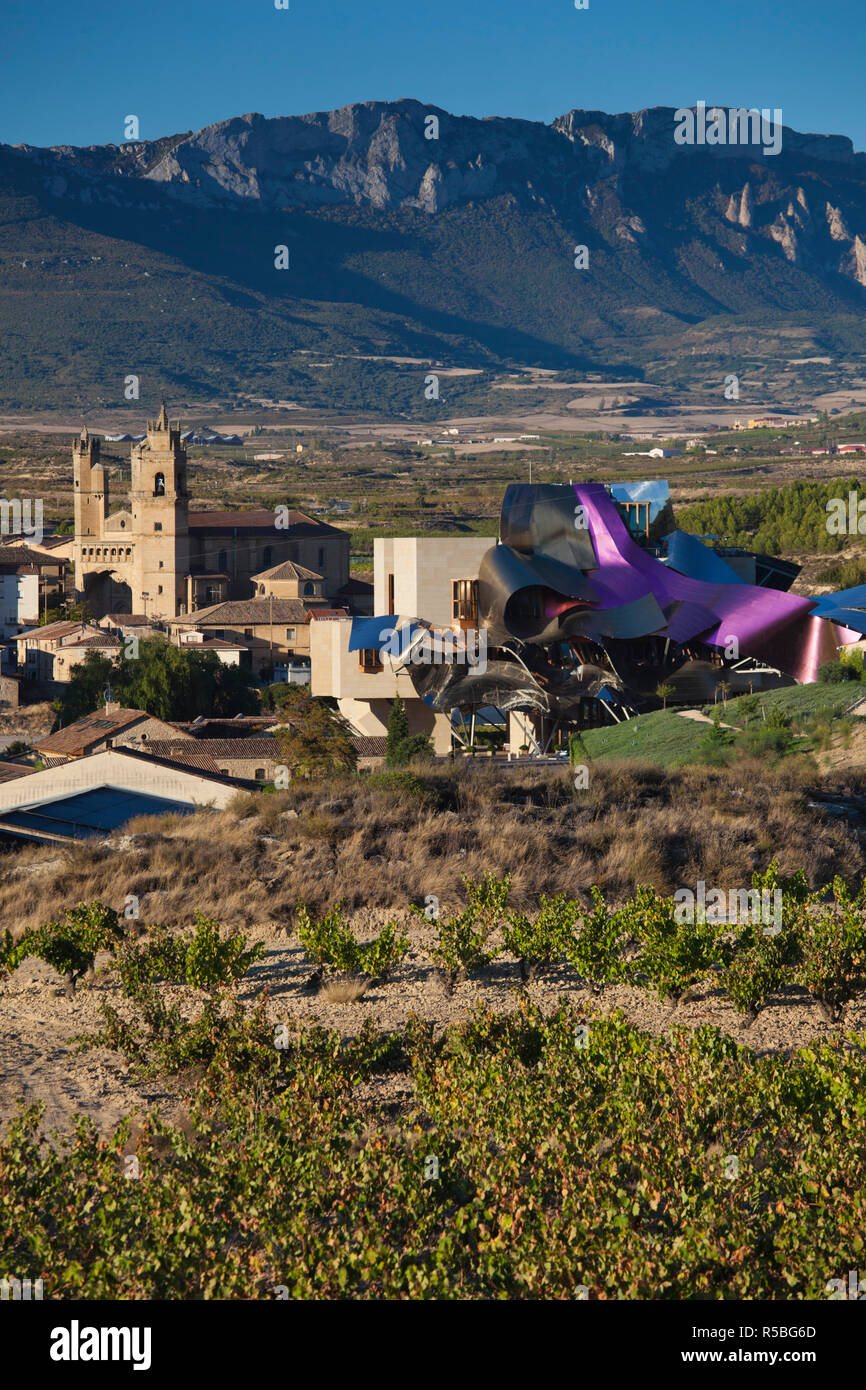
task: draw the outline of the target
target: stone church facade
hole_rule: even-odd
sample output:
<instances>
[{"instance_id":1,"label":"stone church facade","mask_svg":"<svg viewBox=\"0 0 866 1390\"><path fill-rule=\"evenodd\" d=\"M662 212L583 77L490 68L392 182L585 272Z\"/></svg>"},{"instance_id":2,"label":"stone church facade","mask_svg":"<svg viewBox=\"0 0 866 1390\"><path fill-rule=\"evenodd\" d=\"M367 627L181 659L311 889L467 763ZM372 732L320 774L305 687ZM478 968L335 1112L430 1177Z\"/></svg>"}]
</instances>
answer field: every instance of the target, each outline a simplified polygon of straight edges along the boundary
<instances>
[{"instance_id":1,"label":"stone church facade","mask_svg":"<svg viewBox=\"0 0 866 1390\"><path fill-rule=\"evenodd\" d=\"M153 620L166 620L226 601L250 598L256 589L251 577L289 560L321 575L324 597L337 601L349 583L350 545L348 534L297 511L190 512L186 452L182 445L180 427L170 424L164 402L158 419L147 423L145 438L131 448L131 485L129 506L112 513L109 507L109 481L100 457L100 442L85 429L73 444L75 524L74 579L76 598L88 600L96 617L112 613L140 613Z\"/></svg>"}]
</instances>

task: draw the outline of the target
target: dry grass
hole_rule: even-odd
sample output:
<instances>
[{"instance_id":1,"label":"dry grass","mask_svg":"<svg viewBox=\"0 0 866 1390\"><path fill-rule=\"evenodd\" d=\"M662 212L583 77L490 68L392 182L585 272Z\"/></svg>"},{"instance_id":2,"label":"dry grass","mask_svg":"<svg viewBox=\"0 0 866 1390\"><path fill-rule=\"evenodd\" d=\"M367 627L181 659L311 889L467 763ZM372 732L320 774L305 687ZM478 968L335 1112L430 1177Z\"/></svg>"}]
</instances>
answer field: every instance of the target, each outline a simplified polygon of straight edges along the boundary
<instances>
[{"instance_id":1,"label":"dry grass","mask_svg":"<svg viewBox=\"0 0 866 1390\"><path fill-rule=\"evenodd\" d=\"M358 1002L366 995L369 985L369 980L349 976L333 978L325 982L319 992L319 997L322 1002L329 1004L349 1004Z\"/></svg>"},{"instance_id":2,"label":"dry grass","mask_svg":"<svg viewBox=\"0 0 866 1390\"><path fill-rule=\"evenodd\" d=\"M55 721L56 715L49 702L41 702L0 711L0 736L23 740L29 743L50 733Z\"/></svg>"},{"instance_id":3,"label":"dry grass","mask_svg":"<svg viewBox=\"0 0 866 1390\"><path fill-rule=\"evenodd\" d=\"M354 782L297 785L282 793L242 797L225 811L139 819L111 844L80 845L61 850L35 846L8 848L0 857L0 930L37 925L79 901L101 899L121 910L128 895L139 897L141 921L189 926L197 909L239 928L290 928L299 901L316 911L343 900L349 913L364 908L399 908L435 893L446 906L463 901L462 875L479 879L485 870L513 875L512 902L525 909L544 891L584 898L595 883L615 902L647 883L665 894L699 879L724 889L744 886L776 856L785 874L802 867L812 884L826 883L837 873L854 883L864 877L863 829L808 805L823 783L819 774L738 764L735 769L592 768L589 790L574 791L567 769L436 768L424 776L426 795ZM835 797L866 792L866 777L849 773L840 787L838 774L826 785Z\"/></svg>"}]
</instances>

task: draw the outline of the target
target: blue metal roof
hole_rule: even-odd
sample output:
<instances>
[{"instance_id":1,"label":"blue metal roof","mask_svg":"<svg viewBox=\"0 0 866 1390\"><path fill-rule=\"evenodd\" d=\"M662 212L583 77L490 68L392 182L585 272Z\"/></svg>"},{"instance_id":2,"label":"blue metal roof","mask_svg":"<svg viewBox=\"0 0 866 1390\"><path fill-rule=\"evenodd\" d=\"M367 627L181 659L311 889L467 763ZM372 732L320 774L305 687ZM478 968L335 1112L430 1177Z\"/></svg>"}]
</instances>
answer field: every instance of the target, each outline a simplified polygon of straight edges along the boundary
<instances>
[{"instance_id":1,"label":"blue metal roof","mask_svg":"<svg viewBox=\"0 0 866 1390\"><path fill-rule=\"evenodd\" d=\"M25 836L31 831L34 838L53 837L78 840L109 833L121 827L135 817L142 815L191 812L194 808L187 804L160 797L108 787L103 787L7 813L0 818L0 835L5 831Z\"/></svg>"}]
</instances>

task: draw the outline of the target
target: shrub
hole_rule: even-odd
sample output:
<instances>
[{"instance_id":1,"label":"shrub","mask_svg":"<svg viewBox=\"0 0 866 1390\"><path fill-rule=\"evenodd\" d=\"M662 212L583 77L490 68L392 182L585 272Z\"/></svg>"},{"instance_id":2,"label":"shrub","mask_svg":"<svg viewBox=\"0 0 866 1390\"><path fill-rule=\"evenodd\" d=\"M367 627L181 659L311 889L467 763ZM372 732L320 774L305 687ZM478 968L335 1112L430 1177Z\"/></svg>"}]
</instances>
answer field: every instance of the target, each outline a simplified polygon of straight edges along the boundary
<instances>
[{"instance_id":1,"label":"shrub","mask_svg":"<svg viewBox=\"0 0 866 1390\"><path fill-rule=\"evenodd\" d=\"M388 761L397 766L407 764L417 760L426 761L432 761L434 754L433 746L429 735L422 733L418 733L409 735L398 743Z\"/></svg>"},{"instance_id":2,"label":"shrub","mask_svg":"<svg viewBox=\"0 0 866 1390\"><path fill-rule=\"evenodd\" d=\"M794 743L790 717L777 705L771 705L763 722L745 732L743 741L748 752L755 757L781 758L791 751Z\"/></svg>"},{"instance_id":3,"label":"shrub","mask_svg":"<svg viewBox=\"0 0 866 1390\"><path fill-rule=\"evenodd\" d=\"M834 902L818 911L806 909L801 915L799 925L800 964L797 979L816 999L825 1018L830 1022L836 1022L843 1008L863 986L866 979L866 928L864 924L861 899L853 897L842 880L837 877L833 883Z\"/></svg>"},{"instance_id":4,"label":"shrub","mask_svg":"<svg viewBox=\"0 0 866 1390\"><path fill-rule=\"evenodd\" d=\"M340 904L318 921L313 920L305 904L298 907L299 937L309 960L321 967L329 966L350 975L367 974L386 982L391 972L405 956L409 947L408 937L399 929L394 921L389 922L372 942L362 946L343 917Z\"/></svg>"},{"instance_id":5,"label":"shrub","mask_svg":"<svg viewBox=\"0 0 866 1390\"><path fill-rule=\"evenodd\" d=\"M421 778L413 772L393 769L369 774L363 781L362 785L371 790L402 794L417 801L430 801L434 799L434 794Z\"/></svg>"},{"instance_id":6,"label":"shrub","mask_svg":"<svg viewBox=\"0 0 866 1390\"><path fill-rule=\"evenodd\" d=\"M236 932L221 937L218 924L198 911L193 937L173 936L163 927L152 928L151 939L142 944L130 943L119 956L118 967L123 991L130 997L140 996L147 986L160 979L170 983L210 991L239 979L262 954L265 948L260 943L247 949L248 938Z\"/></svg>"},{"instance_id":7,"label":"shrub","mask_svg":"<svg viewBox=\"0 0 866 1390\"><path fill-rule=\"evenodd\" d=\"M698 749L702 761L713 766L724 765L730 758L733 741L733 735L731 730L721 728L719 712L715 711L711 723L698 741Z\"/></svg>"},{"instance_id":8,"label":"shrub","mask_svg":"<svg viewBox=\"0 0 866 1390\"><path fill-rule=\"evenodd\" d=\"M404 958L409 948L408 937L393 920L383 927L377 937L367 945L361 947L361 963L363 972L386 983L392 971Z\"/></svg>"},{"instance_id":9,"label":"shrub","mask_svg":"<svg viewBox=\"0 0 866 1390\"><path fill-rule=\"evenodd\" d=\"M357 940L344 919L340 904L330 910L318 921L314 920L305 904L300 904L297 911L299 938L309 961L320 966L333 966L347 973L357 973L360 969L360 954Z\"/></svg>"},{"instance_id":10,"label":"shrub","mask_svg":"<svg viewBox=\"0 0 866 1390\"><path fill-rule=\"evenodd\" d=\"M721 978L725 992L739 1014L743 1015L746 1026L750 1026L769 1001L770 996L781 988L786 978L786 967L777 940L749 929L737 937L733 945L724 942L721 947L723 963Z\"/></svg>"},{"instance_id":11,"label":"shrub","mask_svg":"<svg viewBox=\"0 0 866 1390\"><path fill-rule=\"evenodd\" d=\"M479 920L480 925L485 934L489 935L503 920L512 879L510 874L500 879L489 870L483 876L480 882L476 882L463 875L462 880L469 905Z\"/></svg>"},{"instance_id":12,"label":"shrub","mask_svg":"<svg viewBox=\"0 0 866 1390\"><path fill-rule=\"evenodd\" d=\"M13 940L10 930L6 929L0 939L0 980L9 976L17 967L26 954L26 937L16 944Z\"/></svg>"},{"instance_id":13,"label":"shrub","mask_svg":"<svg viewBox=\"0 0 866 1390\"><path fill-rule=\"evenodd\" d=\"M498 952L485 950L488 931L478 927L476 909L470 905L461 915L452 915L438 922L439 943L431 952L434 962L439 966L446 989L450 994L458 980L478 971L495 959ZM421 908L413 908L419 915L423 915Z\"/></svg>"},{"instance_id":14,"label":"shrub","mask_svg":"<svg viewBox=\"0 0 866 1390\"><path fill-rule=\"evenodd\" d=\"M524 914L510 910L506 912L506 924L503 932L506 949L518 959L521 977L524 983L535 978L539 968L549 966L553 960L566 956L574 943L574 926L580 914L579 904L566 898L564 894L559 894L549 900L543 894L540 899L540 910L533 922Z\"/></svg>"},{"instance_id":15,"label":"shrub","mask_svg":"<svg viewBox=\"0 0 866 1390\"><path fill-rule=\"evenodd\" d=\"M860 674L854 666L847 662L837 661L823 663L818 667L817 678L820 683L833 684L861 680Z\"/></svg>"},{"instance_id":16,"label":"shrub","mask_svg":"<svg viewBox=\"0 0 866 1390\"><path fill-rule=\"evenodd\" d=\"M89 904L80 904L66 913L65 920L50 922L35 930L26 933L19 946L19 960L28 955L40 958L64 975L67 983L67 992L71 994L74 990L78 979L87 971L92 971L96 952L100 950L114 951L123 938L123 931L115 911L101 903L96 902Z\"/></svg>"},{"instance_id":17,"label":"shrub","mask_svg":"<svg viewBox=\"0 0 866 1390\"><path fill-rule=\"evenodd\" d=\"M681 921L674 900L661 898L651 887L639 887L634 898L621 913L621 922L640 942L640 952L629 968L629 974L644 977L654 985L660 998L671 998L676 1002L711 969L717 959L718 928L712 923L698 919Z\"/></svg>"},{"instance_id":18,"label":"shrub","mask_svg":"<svg viewBox=\"0 0 866 1390\"><path fill-rule=\"evenodd\" d=\"M603 894L597 886L593 886L591 892L593 903L592 911L583 916L579 934L571 942L567 952L569 961L594 992L600 993L605 985L621 980L624 976L622 953L624 934L620 914L608 911Z\"/></svg>"},{"instance_id":19,"label":"shrub","mask_svg":"<svg viewBox=\"0 0 866 1390\"><path fill-rule=\"evenodd\" d=\"M790 979L799 959L799 942L797 926L800 914L813 898L801 869L785 880L780 876L778 861L774 859L763 874L752 873L751 888L760 894L762 907L772 901L770 895L781 892L781 923L771 925L763 920L763 911L757 914L757 919L739 924L720 942L721 982L736 1011L744 1016L746 1026L750 1026L775 993Z\"/></svg>"}]
</instances>

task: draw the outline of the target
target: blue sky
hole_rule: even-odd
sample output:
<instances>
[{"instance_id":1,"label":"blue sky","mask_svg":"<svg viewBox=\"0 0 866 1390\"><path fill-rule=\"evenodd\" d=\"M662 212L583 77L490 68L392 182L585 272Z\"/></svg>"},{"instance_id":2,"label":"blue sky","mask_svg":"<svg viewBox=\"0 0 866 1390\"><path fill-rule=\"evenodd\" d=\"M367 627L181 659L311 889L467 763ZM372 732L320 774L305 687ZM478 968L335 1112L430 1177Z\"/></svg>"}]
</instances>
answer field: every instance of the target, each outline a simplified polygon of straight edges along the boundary
<instances>
[{"instance_id":1,"label":"blue sky","mask_svg":"<svg viewBox=\"0 0 866 1390\"><path fill-rule=\"evenodd\" d=\"M271 0L139 0L1 0L0 50L4 55L0 93L0 142L37 144L122 142L124 116L138 114L145 140L250 111L276 115L327 109L362 100L412 97L459 114L515 116L546 121L574 107L618 112L654 105L690 105L700 98L715 104L782 108L784 123L797 129L849 135L858 149L866 149L866 107L861 98L866 41L865 0L589 0L589 9L577 12L573 0L290 0L290 10L277 12Z\"/></svg>"}]
</instances>

